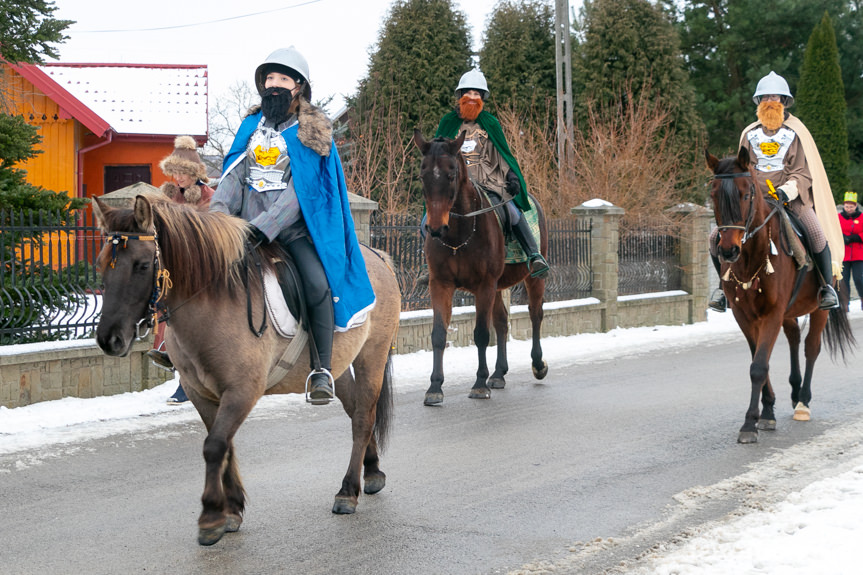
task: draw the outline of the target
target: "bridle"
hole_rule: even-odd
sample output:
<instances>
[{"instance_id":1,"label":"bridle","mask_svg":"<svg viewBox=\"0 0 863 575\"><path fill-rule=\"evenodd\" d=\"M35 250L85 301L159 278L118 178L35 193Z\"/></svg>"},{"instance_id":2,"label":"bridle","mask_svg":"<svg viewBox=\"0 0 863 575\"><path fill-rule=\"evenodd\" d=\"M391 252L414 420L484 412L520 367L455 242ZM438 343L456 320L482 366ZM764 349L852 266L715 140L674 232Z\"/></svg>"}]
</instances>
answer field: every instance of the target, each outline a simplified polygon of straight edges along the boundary
<instances>
[{"instance_id":1,"label":"bridle","mask_svg":"<svg viewBox=\"0 0 863 575\"><path fill-rule=\"evenodd\" d=\"M130 241L153 241L155 246L154 255L154 284L148 304L147 312L136 324L136 338L140 340L146 337L154 326L159 312L165 308L158 303L165 298L172 285L169 271L163 267L156 229L150 234L122 232L109 232L107 240L111 245L111 254L110 267L114 269L119 249L125 249ZM142 333L142 324L146 329Z\"/></svg>"},{"instance_id":2,"label":"bridle","mask_svg":"<svg viewBox=\"0 0 863 575\"><path fill-rule=\"evenodd\" d=\"M743 236L740 244L744 244L764 227L774 215L781 209L779 204L773 206L770 212L756 228L750 231L754 216L754 195L756 192L756 186L754 182L750 181L749 189L742 200L749 202L744 226L736 225L721 225L716 227L721 232L726 229L735 229L743 231ZM747 172L739 172L741 173L721 174L715 174L713 178L722 180L743 177L751 177L751 173Z\"/></svg>"}]
</instances>

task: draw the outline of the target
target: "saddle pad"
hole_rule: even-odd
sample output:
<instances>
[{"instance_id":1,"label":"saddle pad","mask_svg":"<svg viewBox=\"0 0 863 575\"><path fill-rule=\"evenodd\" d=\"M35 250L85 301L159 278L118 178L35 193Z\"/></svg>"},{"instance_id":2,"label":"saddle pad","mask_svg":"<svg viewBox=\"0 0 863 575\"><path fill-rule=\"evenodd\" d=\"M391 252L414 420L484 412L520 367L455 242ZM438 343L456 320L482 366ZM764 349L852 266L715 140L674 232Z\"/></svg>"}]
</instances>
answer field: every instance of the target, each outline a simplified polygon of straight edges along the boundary
<instances>
[{"instance_id":1,"label":"saddle pad","mask_svg":"<svg viewBox=\"0 0 863 575\"><path fill-rule=\"evenodd\" d=\"M285 301L282 290L279 284L277 276L271 271L264 272L264 289L266 306L271 320L277 332L283 337L290 338L295 336L297 331L297 319L293 317Z\"/></svg>"},{"instance_id":2,"label":"saddle pad","mask_svg":"<svg viewBox=\"0 0 863 575\"><path fill-rule=\"evenodd\" d=\"M785 229L785 234L789 241L792 254L798 269L800 269L807 265L807 254L802 242L790 220L787 214L783 213L782 222Z\"/></svg>"}]
</instances>

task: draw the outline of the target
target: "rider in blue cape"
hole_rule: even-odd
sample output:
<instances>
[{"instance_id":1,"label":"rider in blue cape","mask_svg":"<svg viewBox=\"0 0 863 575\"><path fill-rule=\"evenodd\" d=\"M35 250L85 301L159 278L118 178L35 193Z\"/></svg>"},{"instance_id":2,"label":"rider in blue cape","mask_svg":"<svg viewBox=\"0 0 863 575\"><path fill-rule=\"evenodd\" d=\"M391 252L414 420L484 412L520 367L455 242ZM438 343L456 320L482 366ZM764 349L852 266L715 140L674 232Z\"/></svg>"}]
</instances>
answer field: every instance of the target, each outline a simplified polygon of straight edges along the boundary
<instances>
[{"instance_id":1,"label":"rider in blue cape","mask_svg":"<svg viewBox=\"0 0 863 575\"><path fill-rule=\"evenodd\" d=\"M330 374L333 332L346 330L359 324L376 301L354 229L341 162L332 139L332 124L323 112L310 104L311 94L307 61L292 45L274 52L255 71L255 84L262 98L260 109L253 108L244 120L224 161L223 174L209 209L242 217L250 222L250 238L253 243L279 242L293 258L301 275L309 313L310 333L317 349L317 363L313 351L309 390L311 403L325 403L334 397L333 380Z\"/></svg>"}]
</instances>

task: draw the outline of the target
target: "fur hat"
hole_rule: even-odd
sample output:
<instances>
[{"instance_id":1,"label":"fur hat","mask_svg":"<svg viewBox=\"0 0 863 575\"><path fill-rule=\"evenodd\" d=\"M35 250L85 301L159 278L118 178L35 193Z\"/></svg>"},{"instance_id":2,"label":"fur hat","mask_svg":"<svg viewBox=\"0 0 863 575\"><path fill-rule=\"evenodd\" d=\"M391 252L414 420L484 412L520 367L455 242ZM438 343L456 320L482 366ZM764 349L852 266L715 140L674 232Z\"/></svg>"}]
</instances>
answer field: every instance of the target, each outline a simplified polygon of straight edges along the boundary
<instances>
[{"instance_id":1,"label":"fur hat","mask_svg":"<svg viewBox=\"0 0 863 575\"><path fill-rule=\"evenodd\" d=\"M172 176L176 174L185 174L190 176L205 183L209 181L207 175L207 168L201 159L197 152L197 145L194 139L190 136L179 136L175 138L174 147L174 151L160 162L160 167L164 174L168 176Z\"/></svg>"}]
</instances>

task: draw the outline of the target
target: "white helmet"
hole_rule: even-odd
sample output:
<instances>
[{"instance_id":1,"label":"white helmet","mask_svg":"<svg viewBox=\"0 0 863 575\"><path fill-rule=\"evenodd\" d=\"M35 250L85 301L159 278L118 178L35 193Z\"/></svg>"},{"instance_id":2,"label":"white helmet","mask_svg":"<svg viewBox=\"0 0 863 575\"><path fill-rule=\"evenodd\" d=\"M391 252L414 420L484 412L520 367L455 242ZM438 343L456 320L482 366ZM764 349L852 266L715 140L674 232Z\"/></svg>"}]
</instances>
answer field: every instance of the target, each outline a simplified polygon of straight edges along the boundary
<instances>
[{"instance_id":1,"label":"white helmet","mask_svg":"<svg viewBox=\"0 0 863 575\"><path fill-rule=\"evenodd\" d=\"M790 91L787 81L781 76L772 71L766 76L764 76L758 83L753 98L754 104L759 104L761 96L768 95L779 95L788 98L784 106L789 107L793 104L794 99Z\"/></svg>"},{"instance_id":2,"label":"white helmet","mask_svg":"<svg viewBox=\"0 0 863 575\"><path fill-rule=\"evenodd\" d=\"M267 67L272 64L280 65L288 68L296 72L301 78L304 84L309 84L309 70L307 61L293 45L287 48L282 48L271 53L263 63L257 67L254 77L256 86L259 94L263 94L267 71Z\"/></svg>"},{"instance_id":3,"label":"white helmet","mask_svg":"<svg viewBox=\"0 0 863 575\"><path fill-rule=\"evenodd\" d=\"M456 89L455 88L456 96L462 90L474 89L481 92L483 101L489 94L487 83L484 75L478 69L474 69L467 72L461 76L459 83Z\"/></svg>"}]
</instances>

